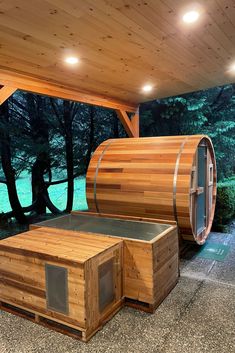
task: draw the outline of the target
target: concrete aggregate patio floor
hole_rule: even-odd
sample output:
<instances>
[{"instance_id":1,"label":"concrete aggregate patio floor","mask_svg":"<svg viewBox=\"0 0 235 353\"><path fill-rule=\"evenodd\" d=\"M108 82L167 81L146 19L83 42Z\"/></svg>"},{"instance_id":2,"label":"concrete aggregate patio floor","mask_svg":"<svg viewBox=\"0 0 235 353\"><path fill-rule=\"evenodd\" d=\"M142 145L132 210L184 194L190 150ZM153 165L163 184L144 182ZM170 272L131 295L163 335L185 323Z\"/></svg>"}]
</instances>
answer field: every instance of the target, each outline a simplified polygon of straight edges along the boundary
<instances>
[{"instance_id":1,"label":"concrete aggregate patio floor","mask_svg":"<svg viewBox=\"0 0 235 353\"><path fill-rule=\"evenodd\" d=\"M10 314L0 311L0 353L97 353L101 352L118 353L122 352L131 353L218 353L235 353L235 232L233 231L229 234L211 233L208 241L230 245L230 251L223 262L201 258L197 256L198 250L196 246L189 246L181 259L181 276L177 285L167 298L153 314L148 314L129 308L124 308L100 331L86 344L42 327Z\"/></svg>"}]
</instances>

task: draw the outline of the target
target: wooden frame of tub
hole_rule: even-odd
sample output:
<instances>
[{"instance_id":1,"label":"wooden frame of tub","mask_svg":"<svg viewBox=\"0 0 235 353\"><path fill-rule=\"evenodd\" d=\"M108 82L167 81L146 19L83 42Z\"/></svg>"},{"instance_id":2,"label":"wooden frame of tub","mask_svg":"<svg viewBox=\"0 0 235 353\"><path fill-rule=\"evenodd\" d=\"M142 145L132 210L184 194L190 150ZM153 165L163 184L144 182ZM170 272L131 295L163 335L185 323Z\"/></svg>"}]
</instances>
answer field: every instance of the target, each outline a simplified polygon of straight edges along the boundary
<instances>
[{"instance_id":1,"label":"wooden frame of tub","mask_svg":"<svg viewBox=\"0 0 235 353\"><path fill-rule=\"evenodd\" d=\"M123 241L123 295L126 305L133 306L144 311L153 312L176 284L178 280L179 272L179 248L177 227L174 221L167 221L154 219L131 217L119 215L103 214L99 214L91 212L85 212L73 211L71 215L86 215L92 217L106 218L137 221L144 222L160 223L170 225L169 229L166 230L149 241L115 236L107 234L108 237L118 238ZM30 225L30 229L36 229L40 226L46 228L46 222ZM72 232L79 236L79 231L72 230ZM48 223L48 230L50 228Z\"/></svg>"}]
</instances>

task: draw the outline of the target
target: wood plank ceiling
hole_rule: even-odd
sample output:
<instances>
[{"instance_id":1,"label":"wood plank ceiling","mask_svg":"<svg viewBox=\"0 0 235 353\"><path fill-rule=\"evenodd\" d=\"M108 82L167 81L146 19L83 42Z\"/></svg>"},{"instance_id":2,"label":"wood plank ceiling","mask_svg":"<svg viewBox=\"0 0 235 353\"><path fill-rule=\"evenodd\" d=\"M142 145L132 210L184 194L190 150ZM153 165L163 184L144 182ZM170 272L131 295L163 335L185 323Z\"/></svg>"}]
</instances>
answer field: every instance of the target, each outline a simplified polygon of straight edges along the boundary
<instances>
[{"instance_id":1,"label":"wood plank ceiling","mask_svg":"<svg viewBox=\"0 0 235 353\"><path fill-rule=\"evenodd\" d=\"M235 60L235 0L207 0L199 1L201 14L199 22L189 25L182 22L182 13L191 6L191 1L160 0L5 0L0 0L0 69L24 74L75 89L136 104L147 100L185 93L235 81L235 75L229 74L228 68ZM74 55L80 57L80 63L70 67L64 63L64 57ZM155 87L152 92L147 94L142 92L142 86L148 82Z\"/></svg>"}]
</instances>

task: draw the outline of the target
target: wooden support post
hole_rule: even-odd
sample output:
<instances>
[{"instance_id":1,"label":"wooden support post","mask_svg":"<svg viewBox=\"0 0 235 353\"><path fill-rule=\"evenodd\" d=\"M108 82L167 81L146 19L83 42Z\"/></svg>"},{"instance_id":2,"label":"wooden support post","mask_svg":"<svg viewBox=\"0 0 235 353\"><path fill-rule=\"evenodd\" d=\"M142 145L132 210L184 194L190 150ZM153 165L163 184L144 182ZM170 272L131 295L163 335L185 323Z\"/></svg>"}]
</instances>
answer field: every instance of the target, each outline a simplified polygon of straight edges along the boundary
<instances>
[{"instance_id":1,"label":"wooden support post","mask_svg":"<svg viewBox=\"0 0 235 353\"><path fill-rule=\"evenodd\" d=\"M139 137L139 110L137 109L136 111L130 119L126 111L122 110L116 110L117 115L121 122L123 126L129 137Z\"/></svg>"},{"instance_id":2,"label":"wooden support post","mask_svg":"<svg viewBox=\"0 0 235 353\"><path fill-rule=\"evenodd\" d=\"M4 102L18 89L13 87L7 86L2 86L4 87L0 88L0 105L4 103Z\"/></svg>"},{"instance_id":3,"label":"wooden support post","mask_svg":"<svg viewBox=\"0 0 235 353\"><path fill-rule=\"evenodd\" d=\"M139 137L139 107L133 116L131 120L133 128L135 133L135 137Z\"/></svg>"}]
</instances>

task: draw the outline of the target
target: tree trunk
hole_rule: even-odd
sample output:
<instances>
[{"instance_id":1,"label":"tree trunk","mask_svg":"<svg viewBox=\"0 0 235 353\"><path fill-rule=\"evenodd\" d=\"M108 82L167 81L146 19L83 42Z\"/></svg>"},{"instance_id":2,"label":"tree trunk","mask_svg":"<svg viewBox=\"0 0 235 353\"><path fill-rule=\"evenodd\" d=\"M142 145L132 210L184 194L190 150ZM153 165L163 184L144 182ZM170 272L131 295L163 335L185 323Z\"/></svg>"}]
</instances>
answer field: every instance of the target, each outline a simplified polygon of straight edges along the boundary
<instances>
[{"instance_id":1,"label":"tree trunk","mask_svg":"<svg viewBox=\"0 0 235 353\"><path fill-rule=\"evenodd\" d=\"M119 138L119 120L115 111L113 111L113 134L114 138Z\"/></svg>"},{"instance_id":2,"label":"tree trunk","mask_svg":"<svg viewBox=\"0 0 235 353\"><path fill-rule=\"evenodd\" d=\"M42 153L41 155L38 155L36 160L33 165L32 170L32 202L36 202L35 206L35 210L39 215L41 214L45 214L46 212L46 204L44 196L45 193L48 193L47 189L47 185L44 179L44 175L48 168L47 156L46 155Z\"/></svg>"},{"instance_id":3,"label":"tree trunk","mask_svg":"<svg viewBox=\"0 0 235 353\"><path fill-rule=\"evenodd\" d=\"M67 177L68 181L67 198L66 212L71 212L72 208L73 208L74 192L74 166L73 145L72 124L73 119L71 115L71 105L69 101L65 101L63 102L64 110L64 115L65 137L65 141L66 159Z\"/></svg>"},{"instance_id":4,"label":"tree trunk","mask_svg":"<svg viewBox=\"0 0 235 353\"><path fill-rule=\"evenodd\" d=\"M94 122L95 112L95 108L94 106L90 106L89 110L90 114L90 120L89 133L88 146L88 150L86 156L86 173L87 171L91 157L92 152L93 148L94 140Z\"/></svg>"},{"instance_id":5,"label":"tree trunk","mask_svg":"<svg viewBox=\"0 0 235 353\"><path fill-rule=\"evenodd\" d=\"M26 223L27 221L21 206L18 196L16 186L15 176L15 172L12 166L11 159L11 151L10 142L9 127L10 123L9 118L9 113L8 102L6 102L0 106L0 115L2 124L2 128L0 130L1 157L3 171L5 176L9 199L10 204L15 217L19 223Z\"/></svg>"},{"instance_id":6,"label":"tree trunk","mask_svg":"<svg viewBox=\"0 0 235 353\"><path fill-rule=\"evenodd\" d=\"M48 194L47 188L47 184L44 179L45 174L48 173L51 179L50 159L49 152L50 150L48 125L44 116L44 109L42 97L29 94L27 96L27 105L29 113L30 124L32 135L33 143L35 143L36 150L37 152L36 159L32 167L32 180L31 178L32 186L32 203L36 202L35 207L35 211L39 214L46 214L46 209L45 194Z\"/></svg>"}]
</instances>

